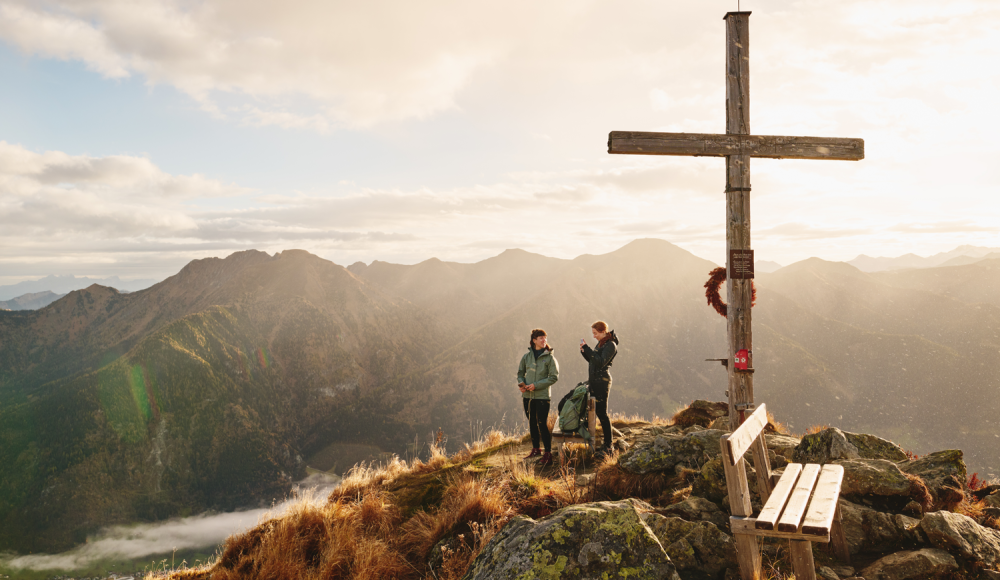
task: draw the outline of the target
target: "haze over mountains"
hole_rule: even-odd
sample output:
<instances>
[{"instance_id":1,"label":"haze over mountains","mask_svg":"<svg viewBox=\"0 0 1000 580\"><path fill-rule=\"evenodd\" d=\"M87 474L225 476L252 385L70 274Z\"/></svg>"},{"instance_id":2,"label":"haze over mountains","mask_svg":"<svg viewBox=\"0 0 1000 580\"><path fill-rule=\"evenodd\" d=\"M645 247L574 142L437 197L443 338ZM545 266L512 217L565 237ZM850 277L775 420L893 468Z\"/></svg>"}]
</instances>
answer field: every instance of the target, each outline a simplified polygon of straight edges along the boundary
<instances>
[{"instance_id":1,"label":"haze over mountains","mask_svg":"<svg viewBox=\"0 0 1000 580\"><path fill-rule=\"evenodd\" d=\"M0 312L0 502L0 549L53 550L83 541L88 532L105 525L241 506L278 498L309 464L339 445L363 444L397 452L434 429L443 428L454 444L467 439L477 422L517 424L522 414L513 376L532 327L546 328L562 370L554 398L587 377L577 346L595 319L606 319L622 337L610 405L612 411L665 416L694 398L723 399L727 378L721 366L703 360L726 356L725 320L705 304L703 284L715 265L662 240L638 240L614 252L565 260L514 250L472 265L431 260L407 267L379 261L342 267L302 251L290 250L272 256L254 251L195 261L157 285L128 295L97 285L77 290L38 311ZM811 259L757 277L758 305L754 308L755 394L782 421L801 431L818 423L887 436L918 455L943 448L963 448L972 471L1000 473L998 411L1000 305L993 289L1000 288L1000 259L985 259L969 265L869 274L847 264Z\"/></svg>"},{"instance_id":2,"label":"haze over mountains","mask_svg":"<svg viewBox=\"0 0 1000 580\"><path fill-rule=\"evenodd\" d=\"M134 291L147 288L157 281L150 279L122 280L116 276L105 278L78 277L70 275L50 275L36 280L24 281L8 285L0 285L0 301L7 301L28 294L45 292L47 291L62 295L72 291L85 288L93 284L98 284L115 288L121 291Z\"/></svg>"},{"instance_id":3,"label":"haze over mountains","mask_svg":"<svg viewBox=\"0 0 1000 580\"><path fill-rule=\"evenodd\" d=\"M911 253L896 257L872 257L864 255L860 255L848 263L865 272L872 272L916 268L927 268L941 266L953 266L969 264L984 259L993 259L1000 258L1000 248L964 245L947 252L943 252L927 257L922 257Z\"/></svg>"},{"instance_id":4,"label":"haze over mountains","mask_svg":"<svg viewBox=\"0 0 1000 580\"><path fill-rule=\"evenodd\" d=\"M57 294L50 291L44 291L40 292L28 293L8 300L0 301L0 309L11 310L34 310L44 307L65 295L66 294Z\"/></svg>"}]
</instances>

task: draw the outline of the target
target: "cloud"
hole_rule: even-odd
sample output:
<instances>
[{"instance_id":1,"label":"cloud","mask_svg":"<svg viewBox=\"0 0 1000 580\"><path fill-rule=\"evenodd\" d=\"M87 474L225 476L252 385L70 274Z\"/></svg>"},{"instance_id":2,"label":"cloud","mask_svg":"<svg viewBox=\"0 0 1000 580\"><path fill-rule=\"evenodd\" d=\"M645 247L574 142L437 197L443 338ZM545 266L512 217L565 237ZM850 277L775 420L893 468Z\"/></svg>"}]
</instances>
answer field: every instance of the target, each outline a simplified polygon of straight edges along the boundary
<instances>
[{"instance_id":1,"label":"cloud","mask_svg":"<svg viewBox=\"0 0 1000 580\"><path fill-rule=\"evenodd\" d=\"M809 239L830 239L868 235L872 234L872 229L860 228L824 227L801 223L785 223L755 232L758 238L794 239L798 240Z\"/></svg>"},{"instance_id":2,"label":"cloud","mask_svg":"<svg viewBox=\"0 0 1000 580\"><path fill-rule=\"evenodd\" d=\"M161 523L111 527L100 531L85 544L61 554L35 554L15 557L4 560L5 566L17 570L61 570L70 571L87 567L104 560L117 559L133 559L168 553L178 550L209 548L222 544L229 535L238 533L267 520L308 505L321 505L335 486L327 483L311 488L300 485L293 497L270 509L256 509L211 515L202 515L166 521Z\"/></svg>"},{"instance_id":3,"label":"cloud","mask_svg":"<svg viewBox=\"0 0 1000 580\"><path fill-rule=\"evenodd\" d=\"M218 105L223 93L246 101L234 117L245 123L327 131L333 126L366 126L387 120L420 118L455 107L455 97L476 70L490 63L503 48L498 30L480 24L471 30L459 22L475 22L481 15L477 8L460 1L440 1L424 4L387 0L359 4L298 1L281 4L223 1L193 4L179 0L150 0L142 2L83 3L56 0L44 3L13 0L0 10L0 37L26 53L56 59L82 61L89 68L111 79L139 75L152 84L170 84L190 96L207 110L224 117L230 114ZM305 98L321 111L309 116L287 110L288 102Z\"/></svg>"},{"instance_id":4,"label":"cloud","mask_svg":"<svg viewBox=\"0 0 1000 580\"><path fill-rule=\"evenodd\" d=\"M971 220L954 220L952 221L946 221L927 223L918 223L898 224L889 228L891 231L900 232L911 234L928 234L951 233L959 232L964 233L979 232L1000 233L1000 225L992 226L983 226Z\"/></svg>"}]
</instances>

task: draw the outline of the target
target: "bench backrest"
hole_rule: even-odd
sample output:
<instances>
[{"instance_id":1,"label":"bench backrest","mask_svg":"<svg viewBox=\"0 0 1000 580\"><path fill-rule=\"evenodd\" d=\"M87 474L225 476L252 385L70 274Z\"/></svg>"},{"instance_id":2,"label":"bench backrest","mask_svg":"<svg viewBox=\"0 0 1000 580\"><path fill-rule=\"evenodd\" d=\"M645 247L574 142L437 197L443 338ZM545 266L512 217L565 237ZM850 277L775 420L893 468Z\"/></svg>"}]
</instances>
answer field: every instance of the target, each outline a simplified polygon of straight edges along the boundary
<instances>
[{"instance_id":1,"label":"bench backrest","mask_svg":"<svg viewBox=\"0 0 1000 580\"><path fill-rule=\"evenodd\" d=\"M743 455L749 450L753 450L754 463L756 471L757 487L762 503L766 503L772 490L771 471L765 442L762 433L768 422L765 404L761 404L735 431L721 437L722 458L730 499L731 514L741 516L751 516L751 506L749 488Z\"/></svg>"},{"instance_id":2,"label":"bench backrest","mask_svg":"<svg viewBox=\"0 0 1000 580\"><path fill-rule=\"evenodd\" d=\"M765 404L761 404L744 422L741 426L727 436L723 436L723 448L725 459L729 461L729 465L735 466L738 460L746 453L768 423Z\"/></svg>"}]
</instances>

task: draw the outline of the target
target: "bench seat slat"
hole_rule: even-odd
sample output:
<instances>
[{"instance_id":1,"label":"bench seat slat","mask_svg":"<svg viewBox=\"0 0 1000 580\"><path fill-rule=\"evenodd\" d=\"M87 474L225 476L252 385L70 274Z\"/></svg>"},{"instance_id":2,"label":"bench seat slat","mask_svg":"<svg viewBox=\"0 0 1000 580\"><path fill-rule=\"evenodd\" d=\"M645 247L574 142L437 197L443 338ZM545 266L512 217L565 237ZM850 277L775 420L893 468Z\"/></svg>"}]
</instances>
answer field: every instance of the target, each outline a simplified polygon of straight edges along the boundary
<instances>
[{"instance_id":1,"label":"bench seat slat","mask_svg":"<svg viewBox=\"0 0 1000 580\"><path fill-rule=\"evenodd\" d=\"M784 532L797 532L808 504L813 489L820 471L820 464L806 464L803 469L789 498L777 525L778 530Z\"/></svg>"},{"instance_id":2,"label":"bench seat slat","mask_svg":"<svg viewBox=\"0 0 1000 580\"><path fill-rule=\"evenodd\" d=\"M803 533L812 534L829 534L833 523L844 473L844 466L829 464L823 467L819 475L813 496L801 527Z\"/></svg>"},{"instance_id":3,"label":"bench seat slat","mask_svg":"<svg viewBox=\"0 0 1000 580\"><path fill-rule=\"evenodd\" d=\"M784 472L772 492L756 521L755 526L757 530L773 530L778 520L802 470L802 464L792 463L786 466Z\"/></svg>"}]
</instances>

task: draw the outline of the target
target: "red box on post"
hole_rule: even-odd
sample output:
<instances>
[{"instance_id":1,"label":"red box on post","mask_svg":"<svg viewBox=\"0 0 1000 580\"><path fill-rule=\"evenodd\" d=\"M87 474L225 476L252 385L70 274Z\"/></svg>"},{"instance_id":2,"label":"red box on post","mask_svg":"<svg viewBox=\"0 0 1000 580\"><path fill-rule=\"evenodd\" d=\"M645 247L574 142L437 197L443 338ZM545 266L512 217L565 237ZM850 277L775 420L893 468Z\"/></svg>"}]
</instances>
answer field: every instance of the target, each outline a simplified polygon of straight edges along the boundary
<instances>
[{"instance_id":1,"label":"red box on post","mask_svg":"<svg viewBox=\"0 0 1000 580\"><path fill-rule=\"evenodd\" d=\"M734 368L737 370L748 370L749 360L749 354L747 349L740 349L734 356Z\"/></svg>"}]
</instances>

